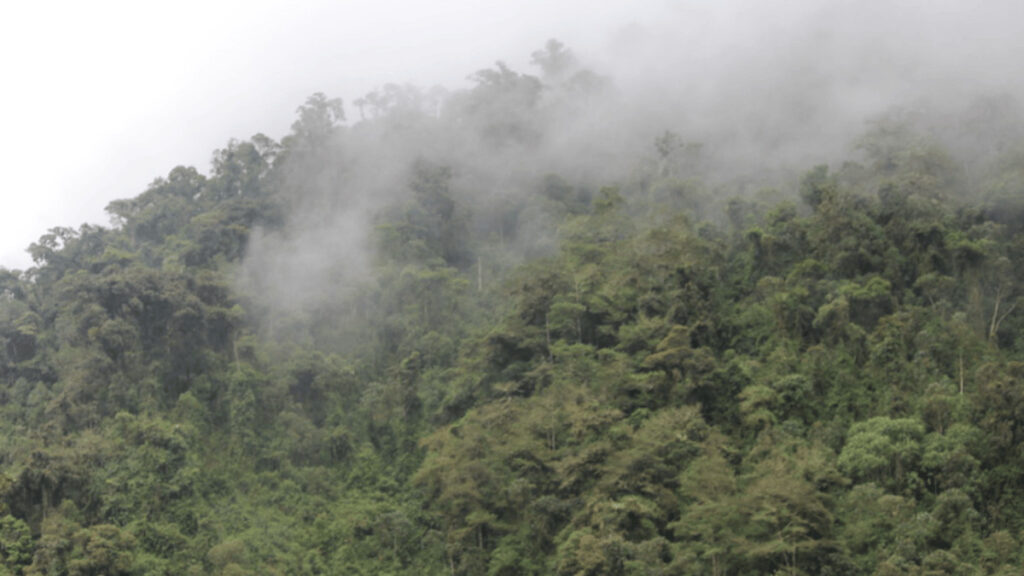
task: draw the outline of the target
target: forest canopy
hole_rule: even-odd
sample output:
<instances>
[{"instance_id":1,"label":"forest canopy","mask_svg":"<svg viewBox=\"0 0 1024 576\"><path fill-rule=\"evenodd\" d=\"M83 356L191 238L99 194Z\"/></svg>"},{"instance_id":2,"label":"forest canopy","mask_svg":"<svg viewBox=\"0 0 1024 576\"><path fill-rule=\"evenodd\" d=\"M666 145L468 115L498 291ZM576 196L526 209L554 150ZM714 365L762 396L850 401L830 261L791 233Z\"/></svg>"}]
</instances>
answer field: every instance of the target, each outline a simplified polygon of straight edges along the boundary
<instances>
[{"instance_id":1,"label":"forest canopy","mask_svg":"<svg viewBox=\"0 0 1024 576\"><path fill-rule=\"evenodd\" d=\"M317 93L299 106L290 132L279 141L260 134L214 151L209 172L178 165L137 196L109 203L112 225L51 229L28 248L35 265L24 271L0 269L0 575L358 574L541 575L785 574L789 575L1020 574L1024 524L1024 213L1024 121L1012 96L985 96L955 110L903 105L864 120L845 157L796 168L767 150L756 160L729 152L733 135L696 139L670 125L623 131L617 114L627 108L612 79L589 69L566 47L553 40L532 55L533 68L523 73L501 63L470 75L471 87L453 92L390 84L351 103Z\"/></svg>"}]
</instances>

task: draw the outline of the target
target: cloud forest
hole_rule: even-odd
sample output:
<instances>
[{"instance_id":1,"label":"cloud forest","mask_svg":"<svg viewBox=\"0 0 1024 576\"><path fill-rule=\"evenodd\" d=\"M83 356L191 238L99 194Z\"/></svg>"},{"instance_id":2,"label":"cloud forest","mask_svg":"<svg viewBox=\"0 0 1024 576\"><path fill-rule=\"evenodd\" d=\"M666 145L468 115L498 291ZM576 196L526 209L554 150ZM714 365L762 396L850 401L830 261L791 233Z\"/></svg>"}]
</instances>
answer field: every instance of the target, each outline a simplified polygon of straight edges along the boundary
<instances>
[{"instance_id":1,"label":"cloud forest","mask_svg":"<svg viewBox=\"0 0 1024 576\"><path fill-rule=\"evenodd\" d=\"M290 132L278 139L259 134L214 150L208 171L178 165L135 197L109 203L110 225L51 228L29 247L34 267L0 271L0 576L269 575L607 576L712 575L1021 575L1024 556L1024 114L1012 92L979 92L968 97L895 99L867 114L822 87L826 78L800 66L755 107L724 100L699 108L636 99L634 86L592 66L554 39L534 52L526 71L499 63L470 74L467 87L453 90L390 84L350 102L317 92L298 107Z\"/></svg>"}]
</instances>

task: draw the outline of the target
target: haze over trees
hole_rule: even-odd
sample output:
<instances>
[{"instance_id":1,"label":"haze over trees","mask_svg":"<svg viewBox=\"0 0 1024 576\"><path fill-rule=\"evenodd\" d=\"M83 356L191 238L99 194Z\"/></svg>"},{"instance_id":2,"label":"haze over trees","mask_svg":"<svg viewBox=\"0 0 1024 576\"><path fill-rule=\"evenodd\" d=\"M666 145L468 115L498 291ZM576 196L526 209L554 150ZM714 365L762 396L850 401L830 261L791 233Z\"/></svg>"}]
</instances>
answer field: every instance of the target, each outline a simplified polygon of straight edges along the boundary
<instances>
[{"instance_id":1,"label":"haze over trees","mask_svg":"<svg viewBox=\"0 0 1024 576\"><path fill-rule=\"evenodd\" d=\"M826 165L786 166L767 149L757 161L728 151L729 138L696 140L667 126L625 130L613 110L627 108L613 79L584 66L568 48L553 40L532 54L533 69L519 72L501 63L473 74L471 88L450 92L389 84L349 105L318 92L299 107L289 135L230 141L214 153L209 173L179 165L136 197L110 203L111 227L53 228L29 248L35 267L0 274L0 575L329 574L572 575L764 574L841 575L1020 574L1024 515L1024 338L1024 122L1013 96L983 96L961 107L898 106L865 121L849 155Z\"/></svg>"}]
</instances>

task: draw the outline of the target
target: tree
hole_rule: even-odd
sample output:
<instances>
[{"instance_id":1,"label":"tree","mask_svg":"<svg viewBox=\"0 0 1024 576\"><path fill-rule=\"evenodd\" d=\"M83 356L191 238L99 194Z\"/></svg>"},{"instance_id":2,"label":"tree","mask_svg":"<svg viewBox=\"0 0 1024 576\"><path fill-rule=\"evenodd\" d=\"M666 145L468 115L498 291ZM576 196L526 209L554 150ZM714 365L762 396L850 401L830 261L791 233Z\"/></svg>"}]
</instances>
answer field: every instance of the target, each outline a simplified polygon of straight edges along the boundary
<instances>
[{"instance_id":1,"label":"tree","mask_svg":"<svg viewBox=\"0 0 1024 576\"><path fill-rule=\"evenodd\" d=\"M338 98L330 99L322 93L318 92L310 96L303 105L297 108L298 118L291 126L292 133L282 140L282 145L287 152L307 152L324 146L337 130L337 126L345 121L345 116L342 100Z\"/></svg>"},{"instance_id":2,"label":"tree","mask_svg":"<svg viewBox=\"0 0 1024 576\"><path fill-rule=\"evenodd\" d=\"M838 467L858 481L876 481L896 491L915 488L911 479L917 477L916 470L921 454L921 441L924 435L924 427L920 421L912 418L894 419L887 417L877 417L855 424L850 428L848 440L838 459Z\"/></svg>"},{"instance_id":3,"label":"tree","mask_svg":"<svg viewBox=\"0 0 1024 576\"><path fill-rule=\"evenodd\" d=\"M722 576L732 571L738 560L738 547L742 544L740 535L743 522L741 509L738 498L739 488L735 473L719 447L713 445L708 447L706 454L694 460L681 475L679 491L689 503L684 506L680 519L670 525L677 537L688 543L685 548L694 552L696 566L709 566L711 576Z\"/></svg>"}]
</instances>

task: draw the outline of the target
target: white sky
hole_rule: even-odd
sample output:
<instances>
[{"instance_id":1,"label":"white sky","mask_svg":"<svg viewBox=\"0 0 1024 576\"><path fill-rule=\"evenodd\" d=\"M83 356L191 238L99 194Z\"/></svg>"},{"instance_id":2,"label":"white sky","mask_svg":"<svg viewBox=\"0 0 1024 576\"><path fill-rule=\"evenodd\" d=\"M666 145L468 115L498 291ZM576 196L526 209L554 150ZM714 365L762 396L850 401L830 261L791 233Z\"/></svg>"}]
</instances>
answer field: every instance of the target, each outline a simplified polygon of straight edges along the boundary
<instances>
[{"instance_id":1,"label":"white sky","mask_svg":"<svg viewBox=\"0 0 1024 576\"><path fill-rule=\"evenodd\" d=\"M422 86L461 87L467 74L501 59L522 70L532 52L553 36L572 47L591 46L627 24L643 2L455 0L425 2L386 0L311 1L243 0L181 0L160 3L134 0L38 0L0 4L0 156L4 170L0 191L0 266L24 269L32 264L24 250L50 227L109 222L103 209L110 200L138 195L154 179L179 164L194 165L206 173L211 154L231 137L246 138L260 131L276 139L286 134L297 106L316 90L344 99L350 120L358 114L350 102L386 82L410 82Z\"/></svg>"},{"instance_id":2,"label":"white sky","mask_svg":"<svg viewBox=\"0 0 1024 576\"><path fill-rule=\"evenodd\" d=\"M528 69L529 54L554 36L623 83L642 85L644 75L675 79L686 89L718 99L716 77L728 79L729 70L755 79L776 53L790 59L786 42L796 42L795 52L806 53L815 33L841 47L830 55L858 60L876 43L929 55L910 82L922 86L933 75L941 88L986 78L1015 79L1024 51L1024 1L1006 0L563 0L177 0L168 3L142 0L12 0L0 3L0 260L0 266L24 269L32 264L24 250L50 227L109 222L103 209L112 199L133 197L177 165L193 165L206 173L211 153L233 137L245 139L260 131L277 140L287 133L297 107L314 91L344 99L350 121L359 114L350 102L387 82L460 88L469 74L502 59L518 70ZM822 56L818 65L842 75L854 66ZM876 82L867 84L865 98L884 98ZM800 13L818 11L816 24L807 27ZM734 83L742 92L752 81ZM652 41L638 42L638 30Z\"/></svg>"}]
</instances>

